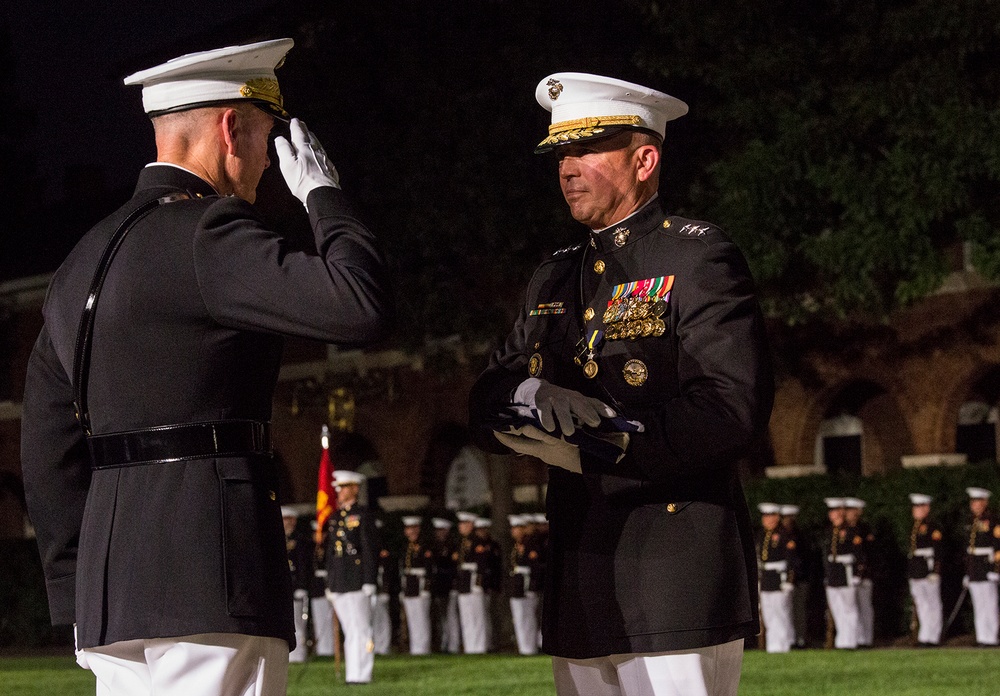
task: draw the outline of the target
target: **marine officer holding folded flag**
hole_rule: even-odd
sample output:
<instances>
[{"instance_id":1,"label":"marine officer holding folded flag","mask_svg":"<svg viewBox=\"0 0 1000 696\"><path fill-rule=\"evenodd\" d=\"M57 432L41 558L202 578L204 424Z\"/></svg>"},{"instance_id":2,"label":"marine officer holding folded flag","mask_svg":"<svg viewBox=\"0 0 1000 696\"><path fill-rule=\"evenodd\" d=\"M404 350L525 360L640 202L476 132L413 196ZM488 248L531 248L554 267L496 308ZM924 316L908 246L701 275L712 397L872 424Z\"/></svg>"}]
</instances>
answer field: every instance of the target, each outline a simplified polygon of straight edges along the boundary
<instances>
[{"instance_id":1,"label":"marine officer holding folded flag","mask_svg":"<svg viewBox=\"0 0 1000 696\"><path fill-rule=\"evenodd\" d=\"M537 102L551 113L551 126L535 152L549 153L571 216L583 226L579 243L552 253L531 279L514 327L470 392L470 421L480 446L495 452L529 454L549 464L546 506L551 530L543 613L543 650L552 655L556 690L562 696L570 694L737 694L744 639L758 634L757 573L751 521L737 474L737 464L766 428L774 395L763 324L750 274L741 252L715 224L667 214L658 195L661 173L675 166L661 153L669 122L688 112L684 102L663 92L619 79L583 73L556 73L542 79L534 90Z\"/></svg>"},{"instance_id":2,"label":"marine officer holding folded flag","mask_svg":"<svg viewBox=\"0 0 1000 696\"><path fill-rule=\"evenodd\" d=\"M385 335L390 312L390 294L374 237L355 214L318 139L296 118L275 142L279 167L289 188L308 210L314 245L305 251L269 228L254 206L261 174L269 166L268 139L273 127L290 119L275 73L294 43L289 38L188 54L129 76L124 84L142 86L142 106L151 119L158 157L139 174L134 196L83 236L52 279L43 310L44 322L28 364L22 418L22 465L29 514L36 529L53 624L77 624L78 662L94 671L101 695L205 696L284 693L289 649L295 645L291 586L279 505L278 472L271 450L269 420L285 334L330 343L365 344Z\"/></svg>"}]
</instances>

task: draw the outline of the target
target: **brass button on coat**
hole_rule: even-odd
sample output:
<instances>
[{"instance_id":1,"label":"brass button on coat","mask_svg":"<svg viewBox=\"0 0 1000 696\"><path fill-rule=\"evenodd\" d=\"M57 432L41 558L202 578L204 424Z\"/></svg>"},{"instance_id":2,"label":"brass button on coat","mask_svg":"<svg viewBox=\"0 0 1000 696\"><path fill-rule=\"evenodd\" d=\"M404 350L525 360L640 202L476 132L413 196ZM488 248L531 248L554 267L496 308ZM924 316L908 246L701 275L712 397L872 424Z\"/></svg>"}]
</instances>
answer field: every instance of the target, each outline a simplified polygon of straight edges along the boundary
<instances>
[{"instance_id":1,"label":"brass button on coat","mask_svg":"<svg viewBox=\"0 0 1000 696\"><path fill-rule=\"evenodd\" d=\"M670 503L666 505L666 509L668 513L676 513L677 511L677 505L674 503Z\"/></svg>"},{"instance_id":2,"label":"brass button on coat","mask_svg":"<svg viewBox=\"0 0 1000 696\"><path fill-rule=\"evenodd\" d=\"M594 264L594 271L598 274L603 274L605 270L605 263L601 260L597 260Z\"/></svg>"},{"instance_id":3,"label":"brass button on coat","mask_svg":"<svg viewBox=\"0 0 1000 696\"><path fill-rule=\"evenodd\" d=\"M589 321L593 318L595 313L593 309L594 308L587 308L585 312L584 313L584 317L585 321Z\"/></svg>"}]
</instances>

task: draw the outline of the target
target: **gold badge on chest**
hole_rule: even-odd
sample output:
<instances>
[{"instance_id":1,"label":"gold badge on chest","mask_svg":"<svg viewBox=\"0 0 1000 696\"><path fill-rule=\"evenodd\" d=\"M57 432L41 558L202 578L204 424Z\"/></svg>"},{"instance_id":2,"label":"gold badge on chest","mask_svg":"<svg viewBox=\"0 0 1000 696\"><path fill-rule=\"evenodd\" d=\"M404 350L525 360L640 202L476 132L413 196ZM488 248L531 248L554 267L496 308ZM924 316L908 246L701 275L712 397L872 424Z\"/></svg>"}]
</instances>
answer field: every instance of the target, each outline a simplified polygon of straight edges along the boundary
<instances>
[{"instance_id":1,"label":"gold badge on chest","mask_svg":"<svg viewBox=\"0 0 1000 696\"><path fill-rule=\"evenodd\" d=\"M529 358L528 369L529 373L532 377L536 377L541 373L542 367L542 357L539 353L535 353Z\"/></svg>"},{"instance_id":2,"label":"gold badge on chest","mask_svg":"<svg viewBox=\"0 0 1000 696\"><path fill-rule=\"evenodd\" d=\"M646 365L641 360L633 359L626 362L623 369L623 375L626 382L630 385L636 387L642 386L647 381L648 375L648 370Z\"/></svg>"}]
</instances>

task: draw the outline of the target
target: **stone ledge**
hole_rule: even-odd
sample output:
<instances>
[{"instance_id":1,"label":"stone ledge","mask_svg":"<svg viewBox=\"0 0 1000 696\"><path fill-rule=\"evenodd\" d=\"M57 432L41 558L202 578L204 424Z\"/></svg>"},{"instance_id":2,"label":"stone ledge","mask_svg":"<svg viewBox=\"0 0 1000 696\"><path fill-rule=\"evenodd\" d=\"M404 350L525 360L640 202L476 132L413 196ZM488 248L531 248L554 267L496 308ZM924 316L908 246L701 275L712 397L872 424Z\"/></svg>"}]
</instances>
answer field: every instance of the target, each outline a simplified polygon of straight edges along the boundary
<instances>
[{"instance_id":1,"label":"stone ledge","mask_svg":"<svg viewBox=\"0 0 1000 696\"><path fill-rule=\"evenodd\" d=\"M772 479L795 478L808 476L823 475L827 473L825 467L820 465L810 465L808 466L773 466L765 469L766 477Z\"/></svg>"},{"instance_id":2,"label":"stone ledge","mask_svg":"<svg viewBox=\"0 0 1000 696\"><path fill-rule=\"evenodd\" d=\"M901 464L904 469L910 469L941 466L960 466L968 463L968 459L966 454L956 453L934 453L936 454L905 455L901 457Z\"/></svg>"}]
</instances>

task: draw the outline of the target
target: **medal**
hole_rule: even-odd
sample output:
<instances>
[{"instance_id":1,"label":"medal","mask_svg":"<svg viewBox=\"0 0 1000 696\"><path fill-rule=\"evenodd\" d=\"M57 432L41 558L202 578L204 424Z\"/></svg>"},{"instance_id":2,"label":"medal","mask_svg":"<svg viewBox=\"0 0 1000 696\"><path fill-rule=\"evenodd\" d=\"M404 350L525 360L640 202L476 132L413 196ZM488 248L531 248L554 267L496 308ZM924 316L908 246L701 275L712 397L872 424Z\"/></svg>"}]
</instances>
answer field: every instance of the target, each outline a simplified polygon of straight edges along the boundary
<instances>
[{"instance_id":1,"label":"medal","mask_svg":"<svg viewBox=\"0 0 1000 696\"><path fill-rule=\"evenodd\" d=\"M530 376L536 377L541 373L542 367L542 357L539 353L535 353L529 358L528 369Z\"/></svg>"},{"instance_id":2,"label":"medal","mask_svg":"<svg viewBox=\"0 0 1000 696\"><path fill-rule=\"evenodd\" d=\"M634 359L627 361L623 369L623 375L626 382L631 386L638 387L644 384L648 377L648 370L646 366L641 360Z\"/></svg>"},{"instance_id":3,"label":"medal","mask_svg":"<svg viewBox=\"0 0 1000 696\"><path fill-rule=\"evenodd\" d=\"M593 360L588 360L583 367L584 376L589 379L593 379L597 374L599 369L597 363Z\"/></svg>"},{"instance_id":4,"label":"medal","mask_svg":"<svg viewBox=\"0 0 1000 696\"><path fill-rule=\"evenodd\" d=\"M600 343L603 337L604 332L600 330L594 330L591 334L589 339L586 344L587 352L587 360L583 367L584 376L589 379L593 379L598 374L598 366L594 359L596 352L596 348ZM582 355L579 357L582 359Z\"/></svg>"}]
</instances>

